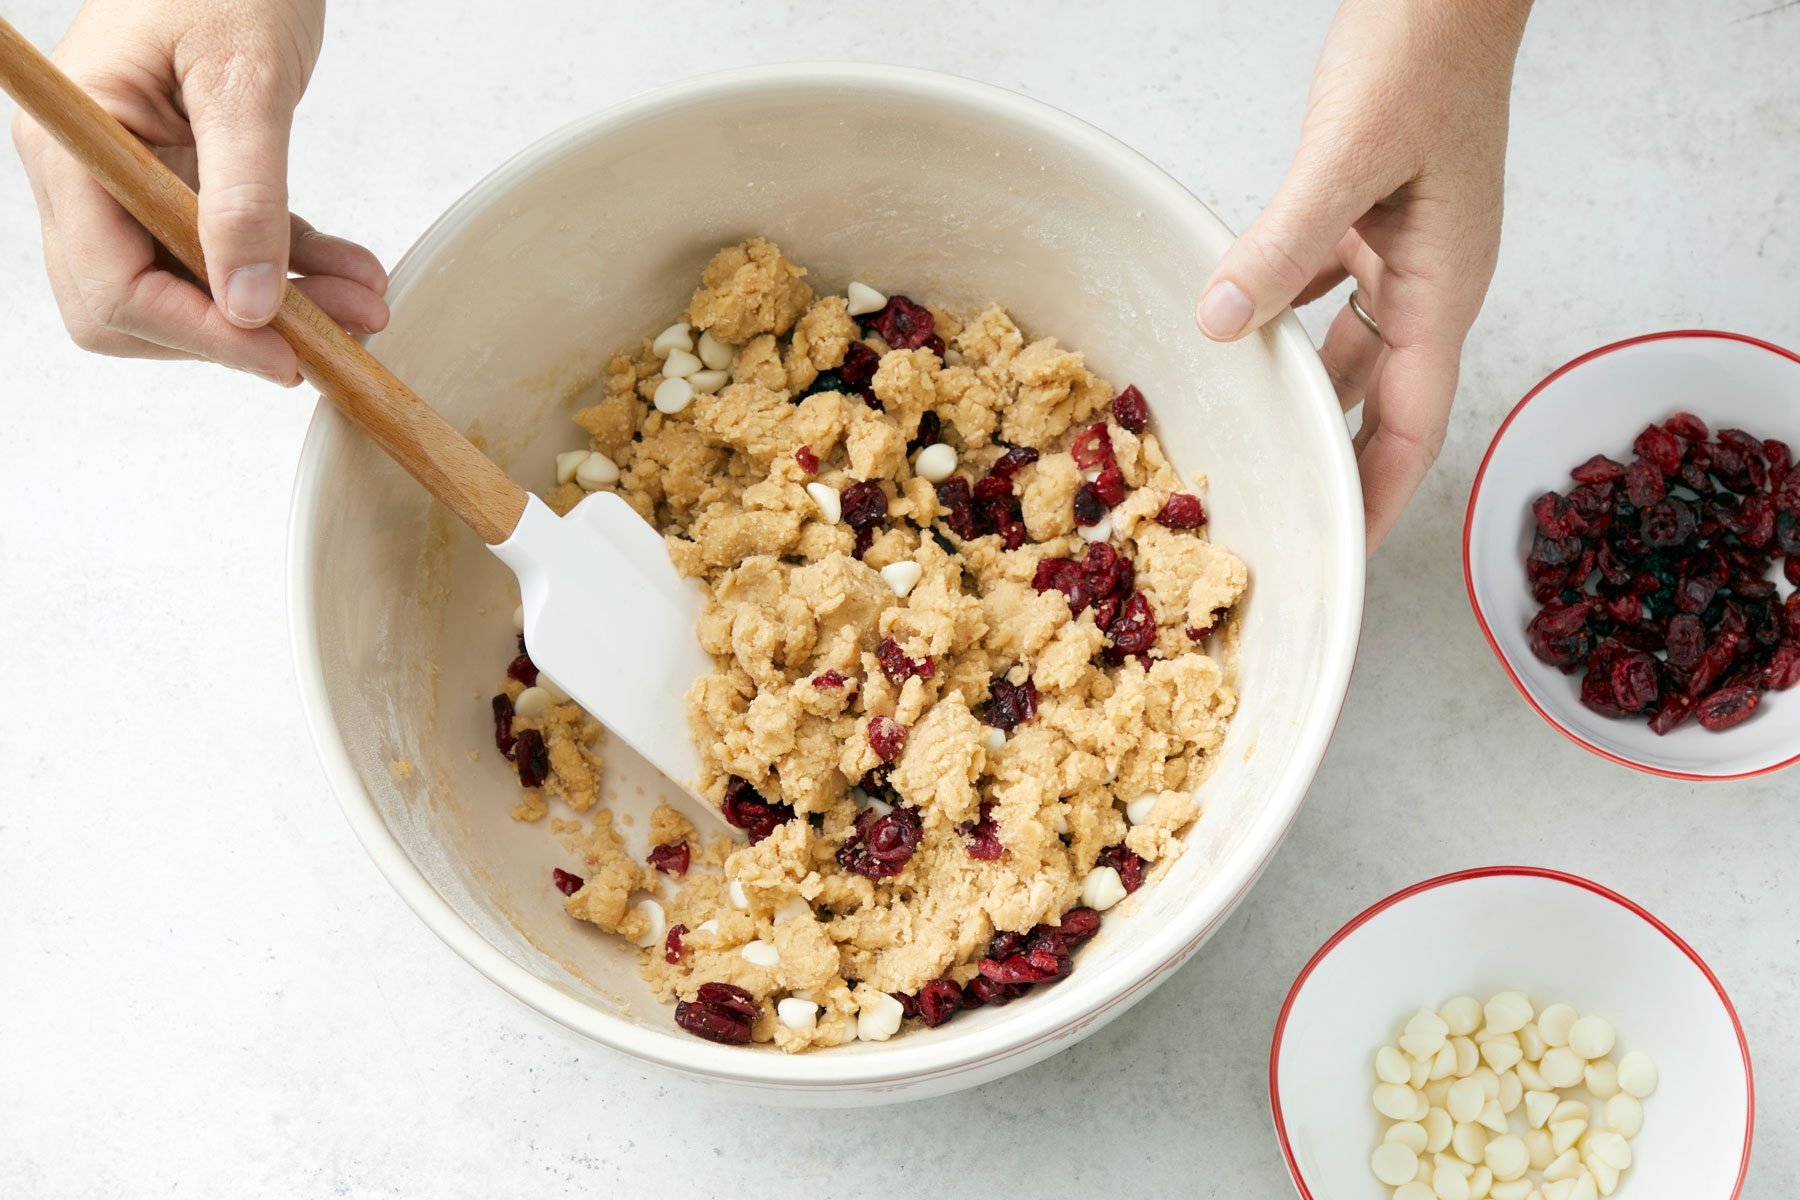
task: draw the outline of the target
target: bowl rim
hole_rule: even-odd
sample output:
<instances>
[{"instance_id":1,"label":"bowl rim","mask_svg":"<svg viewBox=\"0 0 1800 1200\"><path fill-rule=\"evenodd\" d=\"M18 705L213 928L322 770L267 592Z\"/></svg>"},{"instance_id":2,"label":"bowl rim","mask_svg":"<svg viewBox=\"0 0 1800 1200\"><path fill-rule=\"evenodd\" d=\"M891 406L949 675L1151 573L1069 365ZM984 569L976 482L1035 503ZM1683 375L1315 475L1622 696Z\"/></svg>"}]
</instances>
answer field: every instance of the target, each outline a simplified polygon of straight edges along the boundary
<instances>
[{"instance_id":1,"label":"bowl rim","mask_svg":"<svg viewBox=\"0 0 1800 1200\"><path fill-rule=\"evenodd\" d=\"M1327 577L1341 582L1347 602L1325 618L1326 657L1317 674L1327 698L1298 734L1291 765L1278 780L1270 803L1246 831L1240 852L1214 870L1227 901L1193 927L1173 922L1151 930L1105 980L1071 978L1042 1004L1021 1006L1012 1020L965 1045L910 1038L874 1055L755 1053L646 1029L578 1000L514 961L474 930L432 886L387 826L337 734L319 658L310 558L316 537L321 476L333 442L352 435L349 424L321 397L301 449L290 512L287 555L290 643L303 714L326 780L353 830L387 881L441 941L517 1001L589 1041L676 1072L773 1092L905 1091L946 1078L978 1071L1092 1028L1181 965L1231 912L1270 861L1305 801L1343 708L1361 629L1366 561L1360 505L1348 505ZM955 106L1069 143L1114 166L1128 186L1168 199L1190 237L1229 230L1199 198L1153 161L1097 127L1042 101L995 86L925 69L868 64L815 62L741 68L705 74L639 94L551 131L494 168L445 210L399 260L391 273L390 302L416 284L419 264L470 217L526 175L585 140L700 101L789 88L882 90ZM1293 312L1285 312L1267 328L1288 379L1335 419L1340 409L1316 351ZM1318 465L1344 496L1360 488L1347 437Z\"/></svg>"},{"instance_id":2,"label":"bowl rim","mask_svg":"<svg viewBox=\"0 0 1800 1200\"><path fill-rule=\"evenodd\" d=\"M1268 1079L1272 1122L1292 1181L1303 1200L1317 1200L1303 1178L1286 1127L1280 1095L1279 1078L1280 1058L1287 1024L1301 991L1317 967L1349 936L1388 909L1415 896L1454 884L1495 877L1519 877L1541 879L1582 889L1614 903L1640 918L1664 936L1699 969L1719 998L1736 1035L1744 1072L1746 1126L1738 1174L1729 1200L1739 1200L1747 1177L1755 1124L1755 1092L1752 1063L1745 1032L1735 1006L1710 966L1685 940L1640 904L1601 884L1581 876L1549 868L1521 865L1496 865L1451 872L1410 885L1369 906L1339 929L1312 955L1292 984L1277 1018L1270 1050Z\"/></svg>"},{"instance_id":3,"label":"bowl rim","mask_svg":"<svg viewBox=\"0 0 1800 1200\"><path fill-rule=\"evenodd\" d=\"M1800 755L1742 772L1686 772L1649 764L1590 741L1566 725L1532 695L1490 625L1478 594L1473 575L1472 540L1475 517L1489 465L1511 425L1533 399L1564 375L1597 358L1646 344L1674 340L1719 340L1746 344L1775 354L1800 365L1800 354L1767 340L1736 332L1695 328L1651 332L1609 343L1585 352L1557 367L1530 389L1511 410L1495 432L1473 480L1466 508L1462 542L1463 577L1468 601L1487 644L1519 695L1545 722L1583 749L1614 763L1663 778L1694 782L1743 780L1773 773L1800 763Z\"/></svg>"}]
</instances>

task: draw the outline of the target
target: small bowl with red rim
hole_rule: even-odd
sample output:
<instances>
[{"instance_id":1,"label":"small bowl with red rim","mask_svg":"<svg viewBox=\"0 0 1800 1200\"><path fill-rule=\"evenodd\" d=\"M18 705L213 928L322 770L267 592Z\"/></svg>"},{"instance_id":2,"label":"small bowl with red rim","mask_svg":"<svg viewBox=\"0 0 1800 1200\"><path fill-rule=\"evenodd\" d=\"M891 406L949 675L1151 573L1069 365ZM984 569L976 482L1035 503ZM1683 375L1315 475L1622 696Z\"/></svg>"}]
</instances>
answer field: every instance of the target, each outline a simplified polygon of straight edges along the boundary
<instances>
[{"instance_id":1,"label":"small bowl with red rim","mask_svg":"<svg viewBox=\"0 0 1800 1200\"><path fill-rule=\"evenodd\" d=\"M1660 734L1649 719L1663 701L1652 701L1640 714L1610 715L1583 702L1584 668L1566 672L1535 653L1529 627L1546 605L1534 592L1527 565L1542 529L1532 506L1549 491L1567 495L1579 484L1570 472L1600 454L1629 469L1638 455L1633 444L1647 427L1688 413L1700 420L1714 441L1726 430L1746 431L1758 441L1776 440L1800 453L1800 355L1751 337L1712 331L1674 331L1631 339L1592 350L1559 368L1530 390L1500 426L1475 479L1466 517L1463 549L1465 580L1474 613L1504 670L1533 709L1577 744L1615 762L1659 775L1690 780L1736 779L1773 771L1800 761L1800 687L1766 686L1775 673L1741 654L1702 685L1696 703L1728 686L1755 691L1754 712L1726 729L1707 728L1694 714ZM1678 675L1664 667L1670 653L1657 639L1672 626L1667 602L1660 613L1646 606L1640 628L1622 635L1646 640L1630 649L1655 660L1656 688L1685 691L1699 665ZM1701 647L1718 640L1720 606L1733 598L1729 582L1697 615ZM1792 592L1777 542L1769 543L1773 556L1762 578L1775 588L1771 602L1780 608ZM1731 486L1706 469L1703 473L1723 503L1740 506L1756 485ZM1678 475L1662 482L1667 492L1705 518L1707 500L1686 488ZM1787 649L1758 650L1790 661L1800 650L1800 631L1783 608ZM1728 549L1740 541L1734 533L1717 530L1690 535ZM1729 719L1722 696L1706 712ZM1588 587L1601 589L1606 578L1597 568ZM1681 561L1683 550L1670 547L1671 561ZM1613 562L1615 576L1634 567ZM1676 439L1684 455L1693 443ZM1612 484L1623 496L1628 480ZM1598 631L1619 628L1603 620Z\"/></svg>"},{"instance_id":2,"label":"small bowl with red rim","mask_svg":"<svg viewBox=\"0 0 1800 1200\"><path fill-rule=\"evenodd\" d=\"M1370 1160L1390 1123L1372 1107L1376 1049L1391 1042L1409 1015L1465 994L1484 1000L1504 990L1520 990L1539 1008L1559 1002L1606 1019L1617 1029L1617 1053L1642 1049L1657 1066L1656 1088L1643 1102L1643 1128L1630 1142L1634 1159L1618 1189L1621 1196L1733 1199L1742 1192L1754 1127L1754 1083L1747 1041L1728 995L1700 955L1656 917L1629 899L1585 878L1535 867L1497 865L1428 879L1381 900L1335 933L1302 969L1282 1008L1271 1047L1269 1084L1274 1125L1297 1190L1307 1200L1389 1200L1394 1190L1375 1179ZM1587 1099L1579 1087L1567 1095Z\"/></svg>"}]
</instances>

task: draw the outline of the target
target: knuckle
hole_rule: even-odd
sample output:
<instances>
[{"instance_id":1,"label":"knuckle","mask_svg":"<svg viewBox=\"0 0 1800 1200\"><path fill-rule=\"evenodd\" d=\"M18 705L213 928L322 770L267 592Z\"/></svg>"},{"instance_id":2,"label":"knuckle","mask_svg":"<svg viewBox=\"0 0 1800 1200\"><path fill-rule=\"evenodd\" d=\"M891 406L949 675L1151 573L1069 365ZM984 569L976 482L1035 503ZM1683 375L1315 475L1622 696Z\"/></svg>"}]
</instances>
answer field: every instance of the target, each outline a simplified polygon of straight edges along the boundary
<instances>
[{"instance_id":1,"label":"knuckle","mask_svg":"<svg viewBox=\"0 0 1800 1200\"><path fill-rule=\"evenodd\" d=\"M212 187L203 191L201 196L203 224L210 235L230 240L272 239L276 231L285 227L286 204L278 186L265 181L245 181Z\"/></svg>"},{"instance_id":2,"label":"knuckle","mask_svg":"<svg viewBox=\"0 0 1800 1200\"><path fill-rule=\"evenodd\" d=\"M1302 242L1298 232L1290 226L1278 223L1263 231L1253 244L1267 272L1284 286L1297 292L1311 280L1313 273L1302 260Z\"/></svg>"}]
</instances>

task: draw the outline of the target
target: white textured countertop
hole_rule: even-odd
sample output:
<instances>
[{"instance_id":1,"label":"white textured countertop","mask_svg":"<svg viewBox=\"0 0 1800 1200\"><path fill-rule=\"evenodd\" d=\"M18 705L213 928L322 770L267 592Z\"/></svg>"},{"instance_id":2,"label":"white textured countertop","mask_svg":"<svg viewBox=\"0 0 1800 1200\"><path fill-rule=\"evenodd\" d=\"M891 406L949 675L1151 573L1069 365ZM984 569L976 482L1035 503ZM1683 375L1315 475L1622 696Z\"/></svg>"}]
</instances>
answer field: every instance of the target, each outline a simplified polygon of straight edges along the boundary
<instances>
[{"instance_id":1,"label":"white textured countertop","mask_svg":"<svg viewBox=\"0 0 1800 1200\"><path fill-rule=\"evenodd\" d=\"M1118 1022L1049 1062L974 1092L896 1109L829 1114L754 1110L595 1050L578 1056L431 936L371 866L330 799L303 730L287 655L283 529L308 400L217 369L84 357L63 338L40 268L37 223L15 160L0 161L0 680L0 1195L47 1196L799 1196L891 1193L1284 1197L1289 1189L1266 1115L1266 1051L1280 997L1318 942L1367 903L1425 875L1495 861L1529 861L1583 872L1648 905L1707 956L1744 1014L1761 1100L1748 1198L1800 1195L1800 870L1800 772L1732 786L1665 783L1609 765L1564 741L1520 703L1486 649L1463 598L1457 551L1465 491L1490 433L1517 396L1555 365L1594 345L1650 329L1709 325L1800 345L1800 23L1795 0L1645 0L1542 7L1528 33L1519 76L1505 248L1486 312L1470 343L1456 421L1442 463L1371 572L1366 633L1344 723L1307 806L1260 887L1186 969ZM545 131L647 87L713 68L806 57L900 62L987 79L1058 104L1138 146L1241 228L1275 187L1293 143L1328 0L984 4L510 3L342 0L295 137L294 206L322 227L363 238L391 263L440 211L500 160ZM57 37L74 3L18 0L6 15L42 43Z\"/></svg>"}]
</instances>

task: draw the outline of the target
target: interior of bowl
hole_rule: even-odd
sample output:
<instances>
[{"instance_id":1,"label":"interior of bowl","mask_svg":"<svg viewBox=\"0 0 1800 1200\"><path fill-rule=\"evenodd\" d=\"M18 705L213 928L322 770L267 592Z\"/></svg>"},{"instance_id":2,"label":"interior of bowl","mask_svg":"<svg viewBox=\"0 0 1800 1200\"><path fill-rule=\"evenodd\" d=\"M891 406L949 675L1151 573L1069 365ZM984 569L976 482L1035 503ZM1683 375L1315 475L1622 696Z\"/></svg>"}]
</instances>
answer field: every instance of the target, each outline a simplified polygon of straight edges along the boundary
<instances>
[{"instance_id":1,"label":"interior of bowl","mask_svg":"<svg viewBox=\"0 0 1800 1200\"><path fill-rule=\"evenodd\" d=\"M1629 463L1632 441L1644 426L1685 410L1703 418L1713 430L1733 427L1800 446L1800 359L1765 343L1726 334L1676 332L1604 347L1562 368L1526 397L1497 435L1472 496L1465 542L1465 562L1472 601L1501 660L1531 705L1576 741L1627 764L1683 777L1722 778L1762 772L1792 763L1800 743L1800 690L1765 695L1759 711L1742 724L1722 733L1709 732L1691 720L1665 737L1651 732L1646 721L1606 718L1580 704L1578 675L1565 675L1530 652L1525 629L1539 608L1530 593L1524 564L1534 532L1530 504L1546 490L1568 491L1570 469L1598 452ZM1790 590L1777 571L1771 574L1784 594Z\"/></svg>"},{"instance_id":2,"label":"interior of bowl","mask_svg":"<svg viewBox=\"0 0 1800 1200\"><path fill-rule=\"evenodd\" d=\"M1392 1042L1411 1013L1465 994L1484 1000L1503 990L1523 990L1538 1008L1560 1002L1612 1021L1619 1036L1614 1058L1640 1048L1658 1065L1660 1083L1644 1104L1644 1129L1631 1143L1634 1160L1620 1194L1649 1197L1731 1197L1741 1181L1752 1122L1752 1074L1739 1023L1718 985L1688 947L1629 902L1588 882L1544 872L1504 868L1423 884L1373 912L1325 951L1297 985L1277 1034L1271 1070L1278 1120L1297 1181L1314 1200L1387 1200L1392 1191L1374 1179L1369 1160L1388 1123L1372 1108L1375 1050ZM1593 1103L1584 1088L1567 1095Z\"/></svg>"},{"instance_id":3,"label":"interior of bowl","mask_svg":"<svg viewBox=\"0 0 1800 1200\"><path fill-rule=\"evenodd\" d=\"M511 651L514 584L504 567L333 411L320 412L302 466L293 545L296 658L321 754L351 818L396 885L444 938L512 992L580 1032L679 1069L801 1084L903 1079L950 1061L970 1063L1066 1036L1180 962L1247 886L1288 824L1320 759L1346 685L1361 610L1362 523L1340 415L1297 322L1233 347L1208 344L1193 328L1190 301L1230 235L1164 174L1089 128L1010 94L912 71L816 67L740 73L649 97L546 140L479 186L424 238L394 277L392 325L370 345L388 365L532 489L548 488L552 453L586 444L568 416L583 403L608 356L661 328L681 308L715 248L758 233L777 241L825 293L855 278L955 309L1003 302L1030 334L1058 336L1116 384L1138 383L1177 466L1209 475L1213 535L1247 559L1253 578L1237 665L1243 697L1186 857L1084 952L1083 970L1040 999L972 1013L937 1031L795 1057L711 1045L678 1032L635 973L636 952L564 916L549 868L572 865L544 826L510 820L517 789L493 745L487 700ZM607 745L607 787L612 795L652 795L667 785L623 747Z\"/></svg>"}]
</instances>

